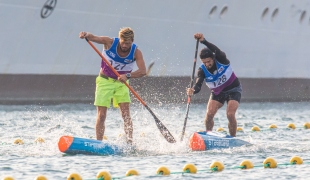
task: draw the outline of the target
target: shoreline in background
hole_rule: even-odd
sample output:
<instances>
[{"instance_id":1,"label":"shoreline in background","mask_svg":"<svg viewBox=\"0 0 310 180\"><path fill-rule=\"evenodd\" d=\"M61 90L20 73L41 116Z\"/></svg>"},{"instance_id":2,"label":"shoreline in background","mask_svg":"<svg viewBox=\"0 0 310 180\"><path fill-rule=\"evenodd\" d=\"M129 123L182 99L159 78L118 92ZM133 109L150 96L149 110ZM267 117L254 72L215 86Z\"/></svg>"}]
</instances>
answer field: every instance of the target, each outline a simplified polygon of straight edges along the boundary
<instances>
[{"instance_id":1,"label":"shoreline in background","mask_svg":"<svg viewBox=\"0 0 310 180\"><path fill-rule=\"evenodd\" d=\"M96 76L90 75L46 75L24 74L2 74L0 77L1 86L0 87L0 104L51 104L74 103L93 103L94 99L95 85L95 80ZM242 98L241 102L281 102L304 101L310 101L310 79L292 78L239 78L242 84L243 90ZM146 103L186 103L187 97L185 93L185 89L190 83L190 76L169 76L161 77L149 76L130 80L130 84L134 89ZM191 100L192 103L205 103L209 100L210 91L204 84L201 92L193 96ZM132 102L138 101L132 95Z\"/></svg>"}]
</instances>

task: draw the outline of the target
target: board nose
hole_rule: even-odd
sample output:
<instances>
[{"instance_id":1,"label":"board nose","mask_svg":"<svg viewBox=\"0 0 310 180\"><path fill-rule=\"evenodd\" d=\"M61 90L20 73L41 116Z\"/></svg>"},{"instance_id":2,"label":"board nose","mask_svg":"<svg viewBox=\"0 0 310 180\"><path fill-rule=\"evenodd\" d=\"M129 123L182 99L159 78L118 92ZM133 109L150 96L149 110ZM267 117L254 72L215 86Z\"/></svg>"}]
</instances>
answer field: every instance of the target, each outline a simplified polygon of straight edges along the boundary
<instances>
[{"instance_id":1,"label":"board nose","mask_svg":"<svg viewBox=\"0 0 310 180\"><path fill-rule=\"evenodd\" d=\"M61 136L58 143L58 147L61 152L65 152L70 147L72 143L74 138L71 136Z\"/></svg>"},{"instance_id":2,"label":"board nose","mask_svg":"<svg viewBox=\"0 0 310 180\"><path fill-rule=\"evenodd\" d=\"M206 150L206 146L203 138L196 132L192 134L189 141L190 142L189 145L192 150L197 151L202 151Z\"/></svg>"}]
</instances>

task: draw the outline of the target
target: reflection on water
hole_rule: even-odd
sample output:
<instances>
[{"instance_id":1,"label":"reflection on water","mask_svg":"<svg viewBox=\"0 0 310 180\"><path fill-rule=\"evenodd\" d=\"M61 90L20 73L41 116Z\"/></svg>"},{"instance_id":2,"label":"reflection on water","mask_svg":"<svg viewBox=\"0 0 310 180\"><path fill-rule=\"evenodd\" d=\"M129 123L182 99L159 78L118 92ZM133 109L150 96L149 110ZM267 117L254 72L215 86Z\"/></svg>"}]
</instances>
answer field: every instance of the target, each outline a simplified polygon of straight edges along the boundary
<instances>
[{"instance_id":1,"label":"reflection on water","mask_svg":"<svg viewBox=\"0 0 310 180\"><path fill-rule=\"evenodd\" d=\"M304 102L302 103L242 103L237 113L238 126L243 128L244 132L238 132L236 136L251 142L253 146L200 152L191 152L187 145L189 136L195 131L204 129L204 120L206 104L191 104L184 141L180 142L180 138L185 116L186 104L164 104L158 105L154 104L148 105L169 130L178 142L174 144L166 142L157 128L154 119L144 107L139 104L133 104L131 110L134 126L134 140L137 150L129 152L119 156L89 156L83 155L65 156L58 150L57 143L60 136L65 135L88 138L94 138L95 134L94 128L96 115L96 110L93 105L77 104L67 104L48 106L27 105L15 106L0 106L0 176L11 175L16 178L32 179L38 175L44 175L50 179L63 179L72 172L78 172L84 179L94 179L97 173L104 169L109 171L113 177L123 177L128 169L136 169L142 175L133 179L163 179L156 175L156 170L159 166L163 165L169 168L171 172L176 172L169 177L173 179L190 179L203 178L217 179L245 177L249 179L264 178L285 178L290 179L295 178L302 179L306 177L310 161L309 153L310 149L310 130L303 129L303 124L310 121L310 103ZM109 141L124 143L123 123L118 109L109 109L106 124L106 135ZM268 157L273 157L279 164L289 163L291 157L296 155L303 157L305 164L298 166L280 166L272 171L262 168L262 162ZM227 131L227 120L224 106L217 114L214 120L215 124L213 131L222 126ZM219 173L212 173L208 171L211 161L220 161L224 164L226 169ZM176 173L182 171L183 166L188 163L192 163L196 165L198 173L194 175ZM251 160L253 164L258 166L251 170L243 171L233 168L239 165L245 159ZM18 138L22 139L24 144L19 146L12 143ZM294 123L297 129L293 130L287 128L288 123ZM250 129L254 126L258 126L261 131L255 133ZM45 143L34 142L39 137L43 138ZM274 123L278 128L273 130L268 127Z\"/></svg>"}]
</instances>

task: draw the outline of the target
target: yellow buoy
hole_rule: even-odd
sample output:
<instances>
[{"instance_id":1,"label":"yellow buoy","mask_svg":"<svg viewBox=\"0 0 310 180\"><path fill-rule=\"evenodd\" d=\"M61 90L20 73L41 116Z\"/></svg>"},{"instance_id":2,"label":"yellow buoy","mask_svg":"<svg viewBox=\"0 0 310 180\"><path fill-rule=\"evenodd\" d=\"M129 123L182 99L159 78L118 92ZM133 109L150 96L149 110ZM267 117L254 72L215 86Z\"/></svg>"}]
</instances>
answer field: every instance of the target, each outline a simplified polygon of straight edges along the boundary
<instances>
[{"instance_id":1,"label":"yellow buoy","mask_svg":"<svg viewBox=\"0 0 310 180\"><path fill-rule=\"evenodd\" d=\"M69 176L67 178L67 180L82 180L82 178L79 174L75 173L73 173L69 174Z\"/></svg>"},{"instance_id":2,"label":"yellow buoy","mask_svg":"<svg viewBox=\"0 0 310 180\"><path fill-rule=\"evenodd\" d=\"M107 136L104 135L103 138L103 140L108 140Z\"/></svg>"},{"instance_id":3,"label":"yellow buoy","mask_svg":"<svg viewBox=\"0 0 310 180\"><path fill-rule=\"evenodd\" d=\"M257 126L253 126L251 130L254 131L260 131L260 128Z\"/></svg>"},{"instance_id":4,"label":"yellow buoy","mask_svg":"<svg viewBox=\"0 0 310 180\"><path fill-rule=\"evenodd\" d=\"M293 164L303 164L303 159L301 157L297 156L293 156L290 160L290 163Z\"/></svg>"},{"instance_id":5,"label":"yellow buoy","mask_svg":"<svg viewBox=\"0 0 310 180\"><path fill-rule=\"evenodd\" d=\"M24 144L23 140L22 140L18 138L19 139L15 139L14 144L19 144L20 145Z\"/></svg>"},{"instance_id":6,"label":"yellow buoy","mask_svg":"<svg viewBox=\"0 0 310 180\"><path fill-rule=\"evenodd\" d=\"M307 123L304 123L303 127L306 129L310 129L310 123L309 122L305 122Z\"/></svg>"},{"instance_id":7,"label":"yellow buoy","mask_svg":"<svg viewBox=\"0 0 310 180\"><path fill-rule=\"evenodd\" d=\"M10 176L7 176L2 179L4 180L14 180L14 178Z\"/></svg>"},{"instance_id":8,"label":"yellow buoy","mask_svg":"<svg viewBox=\"0 0 310 180\"><path fill-rule=\"evenodd\" d=\"M139 175L138 171L134 169L131 169L126 172L126 176L128 176Z\"/></svg>"},{"instance_id":9,"label":"yellow buoy","mask_svg":"<svg viewBox=\"0 0 310 180\"><path fill-rule=\"evenodd\" d=\"M95 177L99 179L100 178L106 180L111 180L112 179L110 173L107 171L102 171L98 172L97 176Z\"/></svg>"},{"instance_id":10,"label":"yellow buoy","mask_svg":"<svg viewBox=\"0 0 310 180\"><path fill-rule=\"evenodd\" d=\"M37 143L45 143L45 140L43 138L39 137L34 141Z\"/></svg>"},{"instance_id":11,"label":"yellow buoy","mask_svg":"<svg viewBox=\"0 0 310 180\"><path fill-rule=\"evenodd\" d=\"M34 180L48 180L45 176L41 175L37 176Z\"/></svg>"},{"instance_id":12,"label":"yellow buoy","mask_svg":"<svg viewBox=\"0 0 310 180\"><path fill-rule=\"evenodd\" d=\"M183 172L190 173L194 174L197 173L197 169L194 164L186 164L183 168Z\"/></svg>"},{"instance_id":13,"label":"yellow buoy","mask_svg":"<svg viewBox=\"0 0 310 180\"><path fill-rule=\"evenodd\" d=\"M214 161L210 166L211 170L214 171L221 171L225 168L224 167L223 163L222 163L218 161Z\"/></svg>"},{"instance_id":14,"label":"yellow buoy","mask_svg":"<svg viewBox=\"0 0 310 180\"><path fill-rule=\"evenodd\" d=\"M278 127L274 124L271 124L269 127L270 129L274 129Z\"/></svg>"},{"instance_id":15,"label":"yellow buoy","mask_svg":"<svg viewBox=\"0 0 310 180\"><path fill-rule=\"evenodd\" d=\"M241 127L237 127L237 131L243 131L243 128Z\"/></svg>"},{"instance_id":16,"label":"yellow buoy","mask_svg":"<svg viewBox=\"0 0 310 180\"><path fill-rule=\"evenodd\" d=\"M266 158L263 162L264 168L276 168L277 167L277 163L274 158L270 157Z\"/></svg>"},{"instance_id":17,"label":"yellow buoy","mask_svg":"<svg viewBox=\"0 0 310 180\"><path fill-rule=\"evenodd\" d=\"M167 167L163 166L162 166L158 168L156 172L156 174L161 175L170 175L170 171Z\"/></svg>"},{"instance_id":18,"label":"yellow buoy","mask_svg":"<svg viewBox=\"0 0 310 180\"><path fill-rule=\"evenodd\" d=\"M291 129L296 129L295 125L292 123L290 123L286 126Z\"/></svg>"},{"instance_id":19,"label":"yellow buoy","mask_svg":"<svg viewBox=\"0 0 310 180\"><path fill-rule=\"evenodd\" d=\"M201 129L196 132L204 132L204 130L201 130Z\"/></svg>"},{"instance_id":20,"label":"yellow buoy","mask_svg":"<svg viewBox=\"0 0 310 180\"><path fill-rule=\"evenodd\" d=\"M242 161L240 165L241 167L241 169L252 169L254 166L252 162L248 160L243 160L245 161Z\"/></svg>"},{"instance_id":21,"label":"yellow buoy","mask_svg":"<svg viewBox=\"0 0 310 180\"><path fill-rule=\"evenodd\" d=\"M220 127L216 130L219 132L225 131L224 128Z\"/></svg>"}]
</instances>

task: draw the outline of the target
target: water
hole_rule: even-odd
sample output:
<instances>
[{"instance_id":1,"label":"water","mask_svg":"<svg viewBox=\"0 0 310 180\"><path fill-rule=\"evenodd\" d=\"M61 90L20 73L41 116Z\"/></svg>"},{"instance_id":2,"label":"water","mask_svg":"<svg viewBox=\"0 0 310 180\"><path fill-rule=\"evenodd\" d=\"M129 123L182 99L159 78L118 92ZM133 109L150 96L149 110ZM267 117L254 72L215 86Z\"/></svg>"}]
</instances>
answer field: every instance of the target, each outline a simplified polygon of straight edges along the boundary
<instances>
[{"instance_id":1,"label":"water","mask_svg":"<svg viewBox=\"0 0 310 180\"><path fill-rule=\"evenodd\" d=\"M186 104L152 104L148 105L176 138L178 142L174 144L167 143L161 135L152 116L142 105L135 103L130 107L134 125L134 140L139 150L119 156L89 156L85 155L65 156L58 149L57 143L60 136L67 135L89 138L94 138L95 134L94 128L96 115L96 111L94 105L82 104L41 105L0 106L0 177L12 176L16 179L33 179L39 175L43 175L50 179L56 180L65 179L71 173L77 173L85 179L96 179L96 174L103 170L108 170L113 177L124 178L126 171L136 169L141 175L136 177L127 177L126 179L237 179L241 177L247 179L275 178L280 179L305 179L308 175L310 159L310 130L303 129L303 124L310 121L310 103L305 102L299 103L241 103L237 113L238 126L243 128L245 132L237 132L238 137L253 142L254 146L201 152L191 152L187 145L189 136L195 131L204 129L204 120L206 104L192 104L190 108L185 137L183 142L179 142L185 116ZM105 134L110 141L122 141L124 136L122 120L118 109L109 109ZM216 114L214 130L220 127L227 129L225 106ZM280 165L275 169L264 169L262 163L268 157L273 157ZM198 170L198 174L181 174L183 166L188 163L194 163ZM226 168L221 172L212 172L209 166L214 161L221 161ZM161 165L169 168L172 174L168 177L156 176L156 171ZM248 159L257 167L247 170L241 170L237 168L242 161ZM300 156L305 162L301 165L287 165L293 156ZM17 145L13 143L18 137L24 141L24 145ZM260 126L261 132L251 132L252 126ZM272 131L267 128L272 124L276 124L279 129ZM295 130L285 128L290 123L297 125ZM43 138L46 143L36 143L35 140L39 137Z\"/></svg>"}]
</instances>

